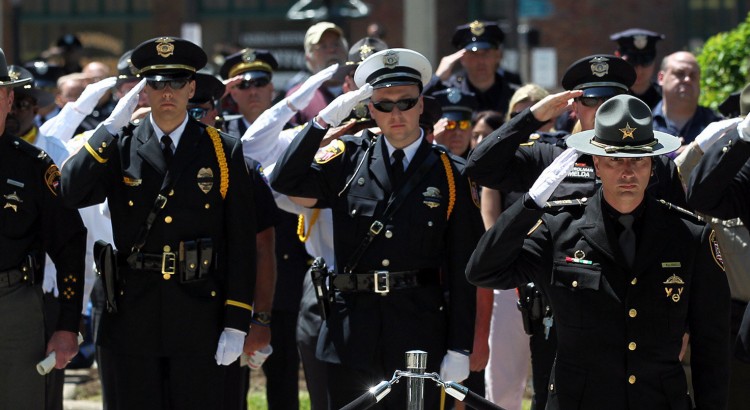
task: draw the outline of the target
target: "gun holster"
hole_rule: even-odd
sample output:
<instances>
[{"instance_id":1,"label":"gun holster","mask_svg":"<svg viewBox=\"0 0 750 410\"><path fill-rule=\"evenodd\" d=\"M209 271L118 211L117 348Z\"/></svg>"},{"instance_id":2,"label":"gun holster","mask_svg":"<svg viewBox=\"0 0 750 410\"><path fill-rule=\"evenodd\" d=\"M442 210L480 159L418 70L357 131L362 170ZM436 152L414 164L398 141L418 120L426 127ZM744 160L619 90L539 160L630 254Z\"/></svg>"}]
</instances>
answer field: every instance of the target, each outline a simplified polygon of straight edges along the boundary
<instances>
[{"instance_id":1,"label":"gun holster","mask_svg":"<svg viewBox=\"0 0 750 410\"><path fill-rule=\"evenodd\" d=\"M116 300L117 292L117 283L119 279L116 252L112 245L102 240L97 240L94 245L93 249L95 262L97 273L103 282L106 301L106 307L108 312L113 313L117 313L117 304Z\"/></svg>"},{"instance_id":2,"label":"gun holster","mask_svg":"<svg viewBox=\"0 0 750 410\"><path fill-rule=\"evenodd\" d=\"M543 318L544 310L542 295L536 288L533 282L518 288L519 299L517 303L517 306L522 315L522 321L525 333L531 336L534 332L534 323L540 323Z\"/></svg>"},{"instance_id":3,"label":"gun holster","mask_svg":"<svg viewBox=\"0 0 750 410\"><path fill-rule=\"evenodd\" d=\"M322 257L316 257L312 264L310 271L312 282L322 319L325 320L330 316L330 306L333 300L333 292L329 289L327 281L329 274L325 261Z\"/></svg>"}]
</instances>

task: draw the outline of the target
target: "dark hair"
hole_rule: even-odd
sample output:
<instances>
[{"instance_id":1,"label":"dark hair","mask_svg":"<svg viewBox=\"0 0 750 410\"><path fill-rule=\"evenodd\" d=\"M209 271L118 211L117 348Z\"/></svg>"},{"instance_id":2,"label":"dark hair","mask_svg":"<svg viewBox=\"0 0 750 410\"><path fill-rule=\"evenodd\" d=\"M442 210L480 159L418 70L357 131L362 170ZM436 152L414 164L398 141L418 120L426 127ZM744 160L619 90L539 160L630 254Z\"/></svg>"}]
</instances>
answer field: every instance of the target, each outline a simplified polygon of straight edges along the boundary
<instances>
[{"instance_id":1,"label":"dark hair","mask_svg":"<svg viewBox=\"0 0 750 410\"><path fill-rule=\"evenodd\" d=\"M503 114L499 112L491 110L484 110L486 111L481 111L475 114L474 120L474 124L478 123L480 120L484 120L488 126L495 130L502 126L504 122L503 118Z\"/></svg>"}]
</instances>

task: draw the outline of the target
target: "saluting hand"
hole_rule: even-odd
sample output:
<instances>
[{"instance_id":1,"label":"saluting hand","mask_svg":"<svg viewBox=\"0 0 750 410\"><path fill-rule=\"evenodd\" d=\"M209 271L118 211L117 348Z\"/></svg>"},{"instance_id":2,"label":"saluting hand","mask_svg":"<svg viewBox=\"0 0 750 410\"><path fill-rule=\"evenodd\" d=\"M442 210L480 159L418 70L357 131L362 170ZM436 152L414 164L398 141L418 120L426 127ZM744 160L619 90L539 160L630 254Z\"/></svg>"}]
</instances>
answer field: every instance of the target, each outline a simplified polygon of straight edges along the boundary
<instances>
[{"instance_id":1,"label":"saluting hand","mask_svg":"<svg viewBox=\"0 0 750 410\"><path fill-rule=\"evenodd\" d=\"M143 79L119 100L109 117L102 122L102 124L111 135L116 135L121 128L128 124L139 100L139 93L142 91L146 84L146 79Z\"/></svg>"},{"instance_id":2,"label":"saluting hand","mask_svg":"<svg viewBox=\"0 0 750 410\"><path fill-rule=\"evenodd\" d=\"M463 48L458 51L442 58L437 69L436 70L435 75L440 78L441 81L445 81L448 80L453 70L454 66L467 51Z\"/></svg>"},{"instance_id":3,"label":"saluting hand","mask_svg":"<svg viewBox=\"0 0 750 410\"><path fill-rule=\"evenodd\" d=\"M286 98L287 102L292 110L297 111L306 108L309 104L314 96L315 91L324 83L332 78L338 68L339 64L334 64L308 78L299 88Z\"/></svg>"},{"instance_id":4,"label":"saluting hand","mask_svg":"<svg viewBox=\"0 0 750 410\"><path fill-rule=\"evenodd\" d=\"M536 119L542 122L546 122L552 119L556 118L564 112L569 111L572 107L572 99L579 97L583 94L583 90L574 90L572 91L565 91L555 94L551 94L536 103L531 107L531 111Z\"/></svg>"},{"instance_id":5,"label":"saluting hand","mask_svg":"<svg viewBox=\"0 0 750 410\"><path fill-rule=\"evenodd\" d=\"M335 99L327 106L320 111L318 118L326 123L327 126L337 126L347 117L351 114L352 109L361 101L370 97L372 95L373 87L368 83L358 90L348 92L339 96Z\"/></svg>"}]
</instances>

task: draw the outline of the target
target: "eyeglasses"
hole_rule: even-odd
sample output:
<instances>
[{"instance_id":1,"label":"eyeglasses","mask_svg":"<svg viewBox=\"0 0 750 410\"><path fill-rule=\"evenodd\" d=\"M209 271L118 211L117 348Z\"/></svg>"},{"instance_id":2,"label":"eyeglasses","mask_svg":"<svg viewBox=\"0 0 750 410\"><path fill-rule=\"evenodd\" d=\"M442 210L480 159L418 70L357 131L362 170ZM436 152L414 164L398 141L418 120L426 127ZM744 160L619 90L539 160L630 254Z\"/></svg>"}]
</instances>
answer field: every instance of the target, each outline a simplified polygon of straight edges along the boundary
<instances>
[{"instance_id":1,"label":"eyeglasses","mask_svg":"<svg viewBox=\"0 0 750 410\"><path fill-rule=\"evenodd\" d=\"M574 99L579 102L585 106L591 108L596 107L611 98L613 96L600 97L578 97Z\"/></svg>"},{"instance_id":2,"label":"eyeglasses","mask_svg":"<svg viewBox=\"0 0 750 410\"><path fill-rule=\"evenodd\" d=\"M207 114L209 110L205 108L199 107L191 107L187 110L189 115L193 118L197 120L204 118Z\"/></svg>"},{"instance_id":3,"label":"eyeglasses","mask_svg":"<svg viewBox=\"0 0 750 410\"><path fill-rule=\"evenodd\" d=\"M155 90L163 90L167 85L173 90L178 90L184 88L190 80L188 79L182 79L180 80L157 81L155 80L147 80L147 85Z\"/></svg>"},{"instance_id":4,"label":"eyeglasses","mask_svg":"<svg viewBox=\"0 0 750 410\"><path fill-rule=\"evenodd\" d=\"M243 90L251 88L260 88L265 86L270 83L270 78L266 77L260 77L260 78L248 80L244 80L235 87Z\"/></svg>"},{"instance_id":5,"label":"eyeglasses","mask_svg":"<svg viewBox=\"0 0 750 410\"><path fill-rule=\"evenodd\" d=\"M15 100L13 103L13 108L17 110L27 110L33 107L34 103L28 100Z\"/></svg>"},{"instance_id":6,"label":"eyeglasses","mask_svg":"<svg viewBox=\"0 0 750 410\"><path fill-rule=\"evenodd\" d=\"M457 127L462 130L466 130L471 128L472 124L471 125L471 120L463 120L457 121L451 120L447 120L446 127L444 127L448 130L453 130L457 128Z\"/></svg>"},{"instance_id":7,"label":"eyeglasses","mask_svg":"<svg viewBox=\"0 0 750 410\"><path fill-rule=\"evenodd\" d=\"M377 110L382 112L389 113L393 111L394 107L398 108L400 112L407 111L411 109L416 105L419 100L418 96L417 98L412 98L402 99L394 102L392 101L386 101L372 102L373 107Z\"/></svg>"}]
</instances>

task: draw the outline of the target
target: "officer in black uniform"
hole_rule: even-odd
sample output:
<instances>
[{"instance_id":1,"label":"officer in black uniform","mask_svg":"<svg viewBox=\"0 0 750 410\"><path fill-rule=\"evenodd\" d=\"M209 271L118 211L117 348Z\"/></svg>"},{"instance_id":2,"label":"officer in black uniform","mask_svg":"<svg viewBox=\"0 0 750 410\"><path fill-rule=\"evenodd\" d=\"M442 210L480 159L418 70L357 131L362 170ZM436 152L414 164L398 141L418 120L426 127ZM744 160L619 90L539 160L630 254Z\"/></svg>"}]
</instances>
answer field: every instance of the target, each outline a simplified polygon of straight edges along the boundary
<instances>
[{"instance_id":1,"label":"officer in black uniform","mask_svg":"<svg viewBox=\"0 0 750 410\"><path fill-rule=\"evenodd\" d=\"M502 214L495 225L483 236L467 268L467 278L478 286L508 289L533 280L549 298L555 313L558 346L548 390L547 409L601 409L603 405L612 409L693 409L680 357L684 332L690 332L692 351L692 377L697 409L726 409L729 371L729 288L710 228L699 223L690 212L672 210L672 204L661 204L646 192L654 156L677 150L680 144L676 137L653 131L651 111L643 101L628 95L620 95L604 103L597 112L595 129L572 135L566 140L570 148L549 165L525 196ZM578 159L578 151L594 156L594 166L603 184L592 197L574 201L546 201ZM562 207L560 212L547 214L547 208Z\"/></svg>"},{"instance_id":2,"label":"officer in black uniform","mask_svg":"<svg viewBox=\"0 0 750 410\"><path fill-rule=\"evenodd\" d=\"M503 54L502 46L505 36L501 28L495 22L477 21L457 26L452 37L452 44L459 51L449 56L443 58L436 74L425 88L425 95L430 95L435 91L446 88L458 88L462 93L474 95L478 102L477 111L491 110L501 112L504 116L508 109L509 102L514 92L523 83L517 73L507 71L500 67ZM458 72L451 74L455 63L460 61L463 66Z\"/></svg>"},{"instance_id":3,"label":"officer in black uniform","mask_svg":"<svg viewBox=\"0 0 750 410\"><path fill-rule=\"evenodd\" d=\"M472 346L475 297L475 289L467 283L461 272L482 228L476 200L468 181L459 175L462 161L426 141L418 124L423 105L420 90L431 74L430 63L421 54L405 49L390 49L373 54L361 64L355 73L355 81L360 88L337 98L300 132L279 160L271 178L272 187L283 194L318 199L317 207L332 207L337 271L329 280L334 298L330 306L330 313L321 330L317 356L328 363L330 408L340 408L381 380L390 380L394 370L404 368L404 352L415 349L428 352L427 372L441 370L441 375L451 380L463 380L469 373L468 354ZM319 145L329 126L334 126L349 115L351 108L372 93L369 112L384 133L379 135L345 136L318 151ZM385 400L385 409L404 409L405 391L401 382ZM437 390L426 382L425 408L437 408ZM385 209L389 199L397 195L396 208ZM443 298L443 283L449 290L449 303Z\"/></svg>"},{"instance_id":4,"label":"officer in black uniform","mask_svg":"<svg viewBox=\"0 0 750 410\"><path fill-rule=\"evenodd\" d=\"M228 83L229 92L236 105L240 115L227 121L223 125L225 132L238 138L242 137L250 125L267 109L271 106L274 90L272 79L273 73L278 67L277 61L269 51L258 49L245 49L227 57L220 70L220 75L226 81L241 75L241 80Z\"/></svg>"},{"instance_id":5,"label":"officer in black uniform","mask_svg":"<svg viewBox=\"0 0 750 410\"><path fill-rule=\"evenodd\" d=\"M637 76L635 81L630 88L630 92L635 96L647 103L652 110L662 98L662 91L660 86L654 81L654 77L656 52L656 43L666 37L662 34L638 28L631 28L611 35L610 39L618 43L618 47L614 54L629 62L635 68Z\"/></svg>"},{"instance_id":6,"label":"officer in black uniform","mask_svg":"<svg viewBox=\"0 0 750 410\"><path fill-rule=\"evenodd\" d=\"M108 296L117 306L102 317L98 341L113 353L118 408L160 409L167 408L193 409L222 408L225 368L239 357L251 317L253 288L255 281L255 221L252 186L244 161L240 142L188 117L186 106L195 89L194 73L205 65L207 58L202 49L189 41L172 37L159 37L140 44L132 53L131 62L144 79L121 99L112 114L65 166L62 187L65 202L71 206L84 207L107 200L111 214L118 269L113 275L104 274L116 291ZM142 88L153 111L136 126L128 122Z\"/></svg>"},{"instance_id":7,"label":"officer in black uniform","mask_svg":"<svg viewBox=\"0 0 750 410\"><path fill-rule=\"evenodd\" d=\"M6 118L14 104L14 88L32 83L32 77L20 78L16 75L10 75L3 51L0 48L0 182L0 200L3 204L0 209L0 309L5 314L0 327L0 409L45 409L45 379L36 372L36 364L52 351L56 354L55 368L62 370L78 352L77 336L82 308L86 230L78 213L64 207L58 195L60 172L47 153L6 132ZM42 291L42 282L44 275L45 252L49 254L55 265L60 293L56 317L51 320L54 324L49 339L45 336ZM61 389L57 401L62 404Z\"/></svg>"}]
</instances>

